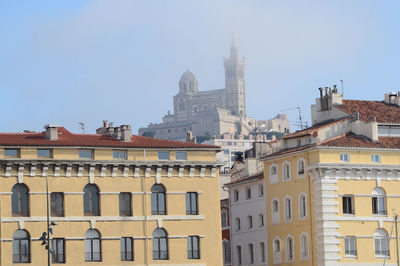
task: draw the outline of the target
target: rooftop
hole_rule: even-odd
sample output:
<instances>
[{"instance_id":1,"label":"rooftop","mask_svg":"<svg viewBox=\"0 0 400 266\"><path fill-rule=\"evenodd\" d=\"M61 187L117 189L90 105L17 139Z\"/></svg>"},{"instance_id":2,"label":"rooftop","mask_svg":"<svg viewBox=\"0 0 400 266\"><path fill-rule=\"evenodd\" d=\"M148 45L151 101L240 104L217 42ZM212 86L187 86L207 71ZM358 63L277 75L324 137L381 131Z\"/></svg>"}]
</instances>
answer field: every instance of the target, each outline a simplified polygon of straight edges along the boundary
<instances>
[{"instance_id":1,"label":"rooftop","mask_svg":"<svg viewBox=\"0 0 400 266\"><path fill-rule=\"evenodd\" d=\"M240 178L236 180L226 184L227 186L237 184L254 180L259 180L264 178L263 172L262 172L252 175Z\"/></svg>"}]
</instances>

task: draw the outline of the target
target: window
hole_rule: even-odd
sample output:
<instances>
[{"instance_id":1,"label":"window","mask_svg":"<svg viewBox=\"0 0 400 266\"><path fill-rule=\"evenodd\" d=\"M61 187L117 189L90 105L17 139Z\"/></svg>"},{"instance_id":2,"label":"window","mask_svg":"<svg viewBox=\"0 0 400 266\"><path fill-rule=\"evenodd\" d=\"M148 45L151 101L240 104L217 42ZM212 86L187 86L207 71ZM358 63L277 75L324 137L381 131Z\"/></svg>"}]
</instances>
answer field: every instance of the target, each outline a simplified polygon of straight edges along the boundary
<instances>
[{"instance_id":1,"label":"window","mask_svg":"<svg viewBox=\"0 0 400 266\"><path fill-rule=\"evenodd\" d=\"M187 245L188 259L200 259L200 241L199 236L189 236L187 239Z\"/></svg>"},{"instance_id":2,"label":"window","mask_svg":"<svg viewBox=\"0 0 400 266\"><path fill-rule=\"evenodd\" d=\"M242 259L241 246L236 246L237 259L238 265L242 265Z\"/></svg>"},{"instance_id":3,"label":"window","mask_svg":"<svg viewBox=\"0 0 400 266\"><path fill-rule=\"evenodd\" d=\"M228 264L231 263L231 258L230 241L228 240L224 240L223 243L223 262L224 264Z\"/></svg>"},{"instance_id":4,"label":"window","mask_svg":"<svg viewBox=\"0 0 400 266\"><path fill-rule=\"evenodd\" d=\"M52 253L51 251L52 258L52 262L55 263L65 263L65 239L61 238L53 238L51 241L51 245Z\"/></svg>"},{"instance_id":5,"label":"window","mask_svg":"<svg viewBox=\"0 0 400 266\"><path fill-rule=\"evenodd\" d=\"M264 218L263 214L259 213L261 214L258 214L258 223L260 228L263 227L264 227Z\"/></svg>"},{"instance_id":6,"label":"window","mask_svg":"<svg viewBox=\"0 0 400 266\"><path fill-rule=\"evenodd\" d=\"M84 191L84 215L87 216L99 216L100 214L99 201L99 192L98 187L92 184L89 184L85 186Z\"/></svg>"},{"instance_id":7,"label":"window","mask_svg":"<svg viewBox=\"0 0 400 266\"><path fill-rule=\"evenodd\" d=\"M221 213L221 222L222 228L228 227L228 217L227 212L226 210L222 210Z\"/></svg>"},{"instance_id":8,"label":"window","mask_svg":"<svg viewBox=\"0 0 400 266\"><path fill-rule=\"evenodd\" d=\"M189 215L198 215L198 204L197 193L195 192L187 192L186 195L186 214Z\"/></svg>"},{"instance_id":9,"label":"window","mask_svg":"<svg viewBox=\"0 0 400 266\"><path fill-rule=\"evenodd\" d=\"M378 187L374 189L372 193L372 212L373 214L386 215L386 194L384 190L382 188Z\"/></svg>"},{"instance_id":10,"label":"window","mask_svg":"<svg viewBox=\"0 0 400 266\"><path fill-rule=\"evenodd\" d=\"M278 200L273 200L272 205L273 212L279 212L279 204Z\"/></svg>"},{"instance_id":11,"label":"window","mask_svg":"<svg viewBox=\"0 0 400 266\"><path fill-rule=\"evenodd\" d=\"M290 222L292 219L292 201L290 197L288 196L287 196L284 201L284 210L285 218L285 222Z\"/></svg>"},{"instance_id":12,"label":"window","mask_svg":"<svg viewBox=\"0 0 400 266\"><path fill-rule=\"evenodd\" d=\"M277 171L278 169L276 165L272 165L274 166L271 166L270 173L271 177L273 175L277 175L278 174Z\"/></svg>"},{"instance_id":13,"label":"window","mask_svg":"<svg viewBox=\"0 0 400 266\"><path fill-rule=\"evenodd\" d=\"M120 216L130 216L132 215L131 198L131 193L129 192L121 192L119 195L119 210Z\"/></svg>"},{"instance_id":14,"label":"window","mask_svg":"<svg viewBox=\"0 0 400 266\"><path fill-rule=\"evenodd\" d=\"M12 245L13 259L13 263L29 263L30 261L30 238L28 233L24 230L18 230L14 232Z\"/></svg>"},{"instance_id":15,"label":"window","mask_svg":"<svg viewBox=\"0 0 400 266\"><path fill-rule=\"evenodd\" d=\"M250 187L246 187L246 199L248 199L246 200L251 199L251 188Z\"/></svg>"},{"instance_id":16,"label":"window","mask_svg":"<svg viewBox=\"0 0 400 266\"><path fill-rule=\"evenodd\" d=\"M248 215L250 216L247 216L247 220L248 228L249 229L253 228L253 221L252 216Z\"/></svg>"},{"instance_id":17,"label":"window","mask_svg":"<svg viewBox=\"0 0 400 266\"><path fill-rule=\"evenodd\" d=\"M273 263L276 264L281 263L282 261L281 244L281 242L279 238L275 238L273 242Z\"/></svg>"},{"instance_id":18,"label":"window","mask_svg":"<svg viewBox=\"0 0 400 266\"><path fill-rule=\"evenodd\" d=\"M294 259L294 252L293 243L293 239L290 235L286 240L286 260L289 261L293 261Z\"/></svg>"},{"instance_id":19,"label":"window","mask_svg":"<svg viewBox=\"0 0 400 266\"><path fill-rule=\"evenodd\" d=\"M236 226L236 230L237 232L240 231L241 226L240 223L240 218L236 218L235 221Z\"/></svg>"},{"instance_id":20,"label":"window","mask_svg":"<svg viewBox=\"0 0 400 266\"><path fill-rule=\"evenodd\" d=\"M79 158L82 159L93 159L93 150L89 150L85 149L86 150L79 150Z\"/></svg>"},{"instance_id":21,"label":"window","mask_svg":"<svg viewBox=\"0 0 400 266\"><path fill-rule=\"evenodd\" d=\"M249 258L249 263L252 264L254 263L254 255L253 244L249 244L248 246Z\"/></svg>"},{"instance_id":22,"label":"window","mask_svg":"<svg viewBox=\"0 0 400 266\"><path fill-rule=\"evenodd\" d=\"M305 160L301 158L301 159L298 160L297 164L297 168L298 176L303 176L305 173Z\"/></svg>"},{"instance_id":23,"label":"window","mask_svg":"<svg viewBox=\"0 0 400 266\"><path fill-rule=\"evenodd\" d=\"M350 154L346 153L341 153L340 156L340 161L343 162L350 162Z\"/></svg>"},{"instance_id":24,"label":"window","mask_svg":"<svg viewBox=\"0 0 400 266\"><path fill-rule=\"evenodd\" d=\"M50 158L51 156L51 150L49 149L38 149L37 152L37 156L41 158Z\"/></svg>"},{"instance_id":25,"label":"window","mask_svg":"<svg viewBox=\"0 0 400 266\"><path fill-rule=\"evenodd\" d=\"M29 216L29 191L27 186L23 184L17 184L13 186L12 191L12 215L15 216Z\"/></svg>"},{"instance_id":26,"label":"window","mask_svg":"<svg viewBox=\"0 0 400 266\"><path fill-rule=\"evenodd\" d=\"M239 190L234 190L234 200L235 202L239 201Z\"/></svg>"},{"instance_id":27,"label":"window","mask_svg":"<svg viewBox=\"0 0 400 266\"><path fill-rule=\"evenodd\" d=\"M380 228L375 231L374 236L375 252L375 256L389 256L389 251L388 246L389 248L388 241L388 236L387 232L383 229Z\"/></svg>"},{"instance_id":28,"label":"window","mask_svg":"<svg viewBox=\"0 0 400 266\"><path fill-rule=\"evenodd\" d=\"M275 225L280 223L280 213L279 204L279 200L275 198L275 199L272 200L271 205L272 212L271 215L271 222L274 226Z\"/></svg>"},{"instance_id":29,"label":"window","mask_svg":"<svg viewBox=\"0 0 400 266\"><path fill-rule=\"evenodd\" d=\"M260 184L258 188L259 192L259 197L263 197L264 193L264 187L261 183L261 186Z\"/></svg>"},{"instance_id":30,"label":"window","mask_svg":"<svg viewBox=\"0 0 400 266\"><path fill-rule=\"evenodd\" d=\"M9 158L15 158L19 157L19 150L17 149L4 149L4 157Z\"/></svg>"},{"instance_id":31,"label":"window","mask_svg":"<svg viewBox=\"0 0 400 266\"><path fill-rule=\"evenodd\" d=\"M278 168L276 164L272 164L274 165L271 165L270 170L270 184L274 184L278 182Z\"/></svg>"},{"instance_id":32,"label":"window","mask_svg":"<svg viewBox=\"0 0 400 266\"><path fill-rule=\"evenodd\" d=\"M308 238L307 234L303 233L300 237L301 254L301 259L308 259L309 255Z\"/></svg>"},{"instance_id":33,"label":"window","mask_svg":"<svg viewBox=\"0 0 400 266\"><path fill-rule=\"evenodd\" d=\"M372 154L371 157L371 162L376 163L380 163L381 161L381 156L378 154Z\"/></svg>"},{"instance_id":34,"label":"window","mask_svg":"<svg viewBox=\"0 0 400 266\"><path fill-rule=\"evenodd\" d=\"M170 159L169 152L170 151L159 151L158 154L158 160L168 160Z\"/></svg>"},{"instance_id":35,"label":"window","mask_svg":"<svg viewBox=\"0 0 400 266\"><path fill-rule=\"evenodd\" d=\"M153 215L165 215L166 213L166 198L165 189L163 185L157 184L152 186L151 191L151 210Z\"/></svg>"},{"instance_id":36,"label":"window","mask_svg":"<svg viewBox=\"0 0 400 266\"><path fill-rule=\"evenodd\" d=\"M98 231L94 229L91 229L86 232L85 239L85 261L101 261L101 246L100 235Z\"/></svg>"},{"instance_id":37,"label":"window","mask_svg":"<svg viewBox=\"0 0 400 266\"><path fill-rule=\"evenodd\" d=\"M229 149L225 149L223 150L224 154L225 155L229 155Z\"/></svg>"},{"instance_id":38,"label":"window","mask_svg":"<svg viewBox=\"0 0 400 266\"><path fill-rule=\"evenodd\" d=\"M356 247L356 240L354 236L347 236L344 238L345 246L345 255L348 256L357 256Z\"/></svg>"},{"instance_id":39,"label":"window","mask_svg":"<svg viewBox=\"0 0 400 266\"><path fill-rule=\"evenodd\" d=\"M264 242L260 242L260 256L261 262L265 262L266 257L265 254L265 244Z\"/></svg>"},{"instance_id":40,"label":"window","mask_svg":"<svg viewBox=\"0 0 400 266\"><path fill-rule=\"evenodd\" d=\"M301 146L301 139L298 139L297 142L297 146Z\"/></svg>"},{"instance_id":41,"label":"window","mask_svg":"<svg viewBox=\"0 0 400 266\"><path fill-rule=\"evenodd\" d=\"M354 214L354 199L353 195L346 195L342 197L342 200L343 214Z\"/></svg>"},{"instance_id":42,"label":"window","mask_svg":"<svg viewBox=\"0 0 400 266\"><path fill-rule=\"evenodd\" d=\"M51 216L58 217L63 217L64 215L64 194L61 192L53 192L50 197L51 199Z\"/></svg>"},{"instance_id":43,"label":"window","mask_svg":"<svg viewBox=\"0 0 400 266\"><path fill-rule=\"evenodd\" d=\"M127 151L119 150L113 150L113 159L118 160L125 160L127 159L126 152Z\"/></svg>"},{"instance_id":44,"label":"window","mask_svg":"<svg viewBox=\"0 0 400 266\"><path fill-rule=\"evenodd\" d=\"M307 215L306 200L306 196L303 192L301 195L300 193L299 200L299 216L301 219L306 217Z\"/></svg>"},{"instance_id":45,"label":"window","mask_svg":"<svg viewBox=\"0 0 400 266\"><path fill-rule=\"evenodd\" d=\"M132 261L134 260L133 251L133 238L131 237L122 237L120 241L121 253L121 261Z\"/></svg>"},{"instance_id":46,"label":"window","mask_svg":"<svg viewBox=\"0 0 400 266\"><path fill-rule=\"evenodd\" d=\"M152 246L153 244L153 259L156 260L167 260L168 258L168 245L167 234L165 230L161 228L157 228L153 233Z\"/></svg>"},{"instance_id":47,"label":"window","mask_svg":"<svg viewBox=\"0 0 400 266\"><path fill-rule=\"evenodd\" d=\"M187 155L186 151L176 151L175 154L175 159L178 160L187 160Z\"/></svg>"},{"instance_id":48,"label":"window","mask_svg":"<svg viewBox=\"0 0 400 266\"><path fill-rule=\"evenodd\" d=\"M283 169L283 181L286 181L290 180L291 176L290 178L290 166L289 162L285 162L282 167Z\"/></svg>"}]
</instances>

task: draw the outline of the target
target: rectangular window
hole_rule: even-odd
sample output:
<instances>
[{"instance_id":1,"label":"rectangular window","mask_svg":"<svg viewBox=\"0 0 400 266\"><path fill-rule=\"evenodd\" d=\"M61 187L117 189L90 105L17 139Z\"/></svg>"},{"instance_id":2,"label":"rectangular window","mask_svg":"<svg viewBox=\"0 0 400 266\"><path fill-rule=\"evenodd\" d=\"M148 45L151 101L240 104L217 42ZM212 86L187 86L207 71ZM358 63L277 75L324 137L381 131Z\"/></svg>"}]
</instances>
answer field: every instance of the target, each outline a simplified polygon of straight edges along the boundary
<instances>
[{"instance_id":1,"label":"rectangular window","mask_svg":"<svg viewBox=\"0 0 400 266\"><path fill-rule=\"evenodd\" d=\"M229 149L225 149L223 150L224 154L225 155L229 155Z\"/></svg>"},{"instance_id":2,"label":"rectangular window","mask_svg":"<svg viewBox=\"0 0 400 266\"><path fill-rule=\"evenodd\" d=\"M199 249L200 241L199 236L189 236L187 239L187 245L188 259L200 259L200 247Z\"/></svg>"},{"instance_id":3,"label":"rectangular window","mask_svg":"<svg viewBox=\"0 0 400 266\"><path fill-rule=\"evenodd\" d=\"M198 206L197 193L195 192L187 192L186 195L186 214L189 215L198 215Z\"/></svg>"},{"instance_id":4,"label":"rectangular window","mask_svg":"<svg viewBox=\"0 0 400 266\"><path fill-rule=\"evenodd\" d=\"M343 162L350 162L350 154L346 153L341 153L340 156L340 161Z\"/></svg>"},{"instance_id":5,"label":"rectangular window","mask_svg":"<svg viewBox=\"0 0 400 266\"><path fill-rule=\"evenodd\" d=\"M122 237L120 241L121 251L121 261L132 261L134 260L133 251L133 238L129 237Z\"/></svg>"},{"instance_id":6,"label":"rectangular window","mask_svg":"<svg viewBox=\"0 0 400 266\"><path fill-rule=\"evenodd\" d=\"M265 254L265 244L264 242L260 242L260 250L261 262L265 262L266 257Z\"/></svg>"},{"instance_id":7,"label":"rectangular window","mask_svg":"<svg viewBox=\"0 0 400 266\"><path fill-rule=\"evenodd\" d=\"M131 193L129 192L121 192L119 196L119 208L120 216L130 216L132 215L131 200Z\"/></svg>"},{"instance_id":8,"label":"rectangular window","mask_svg":"<svg viewBox=\"0 0 400 266\"><path fill-rule=\"evenodd\" d=\"M373 196L372 199L372 210L373 214L386 215L386 210L385 197L383 196Z\"/></svg>"},{"instance_id":9,"label":"rectangular window","mask_svg":"<svg viewBox=\"0 0 400 266\"><path fill-rule=\"evenodd\" d=\"M357 256L356 247L356 240L354 236L346 236L345 239L345 255L348 256Z\"/></svg>"},{"instance_id":10,"label":"rectangular window","mask_svg":"<svg viewBox=\"0 0 400 266\"><path fill-rule=\"evenodd\" d=\"M239 201L239 191L238 190L234 190L234 200L235 202Z\"/></svg>"},{"instance_id":11,"label":"rectangular window","mask_svg":"<svg viewBox=\"0 0 400 266\"><path fill-rule=\"evenodd\" d=\"M249 229L253 228L253 221L252 216L248 216L247 218L248 228Z\"/></svg>"},{"instance_id":12,"label":"rectangular window","mask_svg":"<svg viewBox=\"0 0 400 266\"><path fill-rule=\"evenodd\" d=\"M38 149L37 152L37 156L41 158L50 158L51 156L51 150L49 149Z\"/></svg>"},{"instance_id":13,"label":"rectangular window","mask_svg":"<svg viewBox=\"0 0 400 266\"><path fill-rule=\"evenodd\" d=\"M238 265L242 265L242 257L241 250L241 246L236 246L236 250L237 256Z\"/></svg>"},{"instance_id":14,"label":"rectangular window","mask_svg":"<svg viewBox=\"0 0 400 266\"><path fill-rule=\"evenodd\" d=\"M264 186L263 185L259 185L259 197L263 197L264 193Z\"/></svg>"},{"instance_id":15,"label":"rectangular window","mask_svg":"<svg viewBox=\"0 0 400 266\"><path fill-rule=\"evenodd\" d=\"M351 195L345 195L347 196L343 196L342 199L343 214L354 214L354 197Z\"/></svg>"},{"instance_id":16,"label":"rectangular window","mask_svg":"<svg viewBox=\"0 0 400 266\"><path fill-rule=\"evenodd\" d=\"M52 262L55 263L65 263L65 239L61 238L53 238L51 241L51 245L52 253L51 251L52 257Z\"/></svg>"},{"instance_id":17,"label":"rectangular window","mask_svg":"<svg viewBox=\"0 0 400 266\"><path fill-rule=\"evenodd\" d=\"M127 159L126 152L127 151L119 150L113 150L113 159L118 160L125 160Z\"/></svg>"},{"instance_id":18,"label":"rectangular window","mask_svg":"<svg viewBox=\"0 0 400 266\"><path fill-rule=\"evenodd\" d=\"M159 151L158 154L158 160L170 160L170 158L169 151Z\"/></svg>"},{"instance_id":19,"label":"rectangular window","mask_svg":"<svg viewBox=\"0 0 400 266\"><path fill-rule=\"evenodd\" d=\"M380 163L381 161L381 156L378 154L372 154L371 157L371 162L376 163Z\"/></svg>"},{"instance_id":20,"label":"rectangular window","mask_svg":"<svg viewBox=\"0 0 400 266\"><path fill-rule=\"evenodd\" d=\"M19 150L17 149L4 149L4 157L9 158L15 158L19 157Z\"/></svg>"},{"instance_id":21,"label":"rectangular window","mask_svg":"<svg viewBox=\"0 0 400 266\"><path fill-rule=\"evenodd\" d=\"M246 189L246 199L251 199L251 189L252 188L248 187Z\"/></svg>"},{"instance_id":22,"label":"rectangular window","mask_svg":"<svg viewBox=\"0 0 400 266\"><path fill-rule=\"evenodd\" d=\"M375 237L374 241L375 243L375 255L378 256L389 256L388 242L388 238L386 237Z\"/></svg>"},{"instance_id":23,"label":"rectangular window","mask_svg":"<svg viewBox=\"0 0 400 266\"><path fill-rule=\"evenodd\" d=\"M64 215L64 194L61 192L55 192L51 193L51 216L58 217L63 217Z\"/></svg>"},{"instance_id":24,"label":"rectangular window","mask_svg":"<svg viewBox=\"0 0 400 266\"><path fill-rule=\"evenodd\" d=\"M93 150L79 150L79 158L82 159L93 159Z\"/></svg>"},{"instance_id":25,"label":"rectangular window","mask_svg":"<svg viewBox=\"0 0 400 266\"><path fill-rule=\"evenodd\" d=\"M253 244L249 244L248 246L249 250L249 263L252 264L254 263L254 255Z\"/></svg>"},{"instance_id":26,"label":"rectangular window","mask_svg":"<svg viewBox=\"0 0 400 266\"><path fill-rule=\"evenodd\" d=\"M187 160L187 155L186 151L176 151L175 154L175 159L178 160Z\"/></svg>"}]
</instances>

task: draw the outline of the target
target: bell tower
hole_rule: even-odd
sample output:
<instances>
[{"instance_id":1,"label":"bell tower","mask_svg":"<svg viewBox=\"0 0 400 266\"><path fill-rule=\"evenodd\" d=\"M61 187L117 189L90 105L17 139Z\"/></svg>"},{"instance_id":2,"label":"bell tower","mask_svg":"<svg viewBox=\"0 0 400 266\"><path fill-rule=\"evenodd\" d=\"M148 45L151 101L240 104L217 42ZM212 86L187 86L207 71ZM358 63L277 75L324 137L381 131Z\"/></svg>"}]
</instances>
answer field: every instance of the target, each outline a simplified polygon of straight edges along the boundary
<instances>
[{"instance_id":1,"label":"bell tower","mask_svg":"<svg viewBox=\"0 0 400 266\"><path fill-rule=\"evenodd\" d=\"M226 94L225 105L227 109L231 110L231 114L243 117L246 117L245 86L244 73L245 63L244 56L242 59L238 58L238 50L236 42L236 35L234 34L232 39L232 43L230 51L230 58L224 58L225 78L225 86Z\"/></svg>"}]
</instances>

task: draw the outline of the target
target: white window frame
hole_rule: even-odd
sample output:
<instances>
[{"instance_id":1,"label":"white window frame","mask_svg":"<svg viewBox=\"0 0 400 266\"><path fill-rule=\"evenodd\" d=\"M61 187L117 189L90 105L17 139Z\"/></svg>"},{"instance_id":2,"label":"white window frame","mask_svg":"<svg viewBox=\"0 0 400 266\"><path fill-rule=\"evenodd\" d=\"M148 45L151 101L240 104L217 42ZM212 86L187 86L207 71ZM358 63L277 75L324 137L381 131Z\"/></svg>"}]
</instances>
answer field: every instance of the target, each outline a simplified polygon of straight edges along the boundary
<instances>
[{"instance_id":1,"label":"white window frame","mask_svg":"<svg viewBox=\"0 0 400 266\"><path fill-rule=\"evenodd\" d=\"M222 229L229 228L228 215L228 213L226 209L223 209L221 212L221 223ZM224 226L223 222L223 218L222 218L224 215L226 224Z\"/></svg>"},{"instance_id":2,"label":"white window frame","mask_svg":"<svg viewBox=\"0 0 400 266\"><path fill-rule=\"evenodd\" d=\"M259 228L261 228L265 226L265 224L264 215L261 213L259 213L258 216L258 222Z\"/></svg>"},{"instance_id":3,"label":"white window frame","mask_svg":"<svg viewBox=\"0 0 400 266\"><path fill-rule=\"evenodd\" d=\"M273 163L270 167L270 184L274 184L278 183L279 179L279 169L277 164ZM276 172L274 175L272 172L273 167L276 167Z\"/></svg>"},{"instance_id":4,"label":"white window frame","mask_svg":"<svg viewBox=\"0 0 400 266\"><path fill-rule=\"evenodd\" d=\"M355 214L355 204L354 195L352 194L346 194L342 196L342 211L343 215L347 215L350 216L348 215L354 216ZM351 203L352 207L351 209L351 213L346 213L344 212L343 203L344 197L348 197L351 198Z\"/></svg>"},{"instance_id":5,"label":"white window frame","mask_svg":"<svg viewBox=\"0 0 400 266\"><path fill-rule=\"evenodd\" d=\"M279 237L275 237L273 240L272 244L273 254L273 264L277 264L282 263L282 242ZM277 240L279 244L279 250L276 250L276 246L275 244Z\"/></svg>"},{"instance_id":6,"label":"white window frame","mask_svg":"<svg viewBox=\"0 0 400 266\"><path fill-rule=\"evenodd\" d=\"M371 154L371 162L374 163L381 163L381 155L379 154Z\"/></svg>"},{"instance_id":7,"label":"white window frame","mask_svg":"<svg viewBox=\"0 0 400 266\"><path fill-rule=\"evenodd\" d=\"M223 242L223 261L224 265L231 264L231 260L232 260L231 256L231 252L230 241L226 239L224 239ZM225 245L227 245L227 249L226 249L228 252L226 255L225 250L224 244Z\"/></svg>"},{"instance_id":8,"label":"white window frame","mask_svg":"<svg viewBox=\"0 0 400 266\"><path fill-rule=\"evenodd\" d=\"M263 184L259 184L258 188L259 196L260 198L264 196L264 185Z\"/></svg>"},{"instance_id":9,"label":"white window frame","mask_svg":"<svg viewBox=\"0 0 400 266\"><path fill-rule=\"evenodd\" d=\"M289 161L285 161L282 165L282 182L287 182L291 180L291 166ZM287 165L288 166L287 169L289 170L285 171Z\"/></svg>"},{"instance_id":10,"label":"white window frame","mask_svg":"<svg viewBox=\"0 0 400 266\"><path fill-rule=\"evenodd\" d=\"M307 198L306 193L302 192L299 196L298 199L298 214L299 220L303 220L307 218L308 213L307 202ZM302 197L304 197L304 208L303 208L303 204ZM305 211L305 214L303 216L303 210Z\"/></svg>"},{"instance_id":11,"label":"white window frame","mask_svg":"<svg viewBox=\"0 0 400 266\"><path fill-rule=\"evenodd\" d=\"M238 218L235 218L235 228L236 232L239 232L241 229L241 223L240 218L236 217Z\"/></svg>"},{"instance_id":12,"label":"white window frame","mask_svg":"<svg viewBox=\"0 0 400 266\"><path fill-rule=\"evenodd\" d=\"M248 215L247 218L247 227L248 229L252 229L253 227L253 217L252 215Z\"/></svg>"},{"instance_id":13,"label":"white window frame","mask_svg":"<svg viewBox=\"0 0 400 266\"><path fill-rule=\"evenodd\" d=\"M266 259L266 253L265 246L265 242L261 242L259 243L260 251L260 262L265 263Z\"/></svg>"},{"instance_id":14,"label":"white window frame","mask_svg":"<svg viewBox=\"0 0 400 266\"><path fill-rule=\"evenodd\" d=\"M252 197L252 191L250 186L248 186L245 188L246 200L250 200Z\"/></svg>"},{"instance_id":15,"label":"white window frame","mask_svg":"<svg viewBox=\"0 0 400 266\"><path fill-rule=\"evenodd\" d=\"M306 163L304 158L301 158L297 160L297 178L300 178L305 177L306 167ZM300 162L304 163L303 164L303 173L300 173L299 170L300 170L299 167Z\"/></svg>"},{"instance_id":16,"label":"white window frame","mask_svg":"<svg viewBox=\"0 0 400 266\"><path fill-rule=\"evenodd\" d=\"M236 190L233 190L233 200L234 202L238 202L240 197L240 195L238 194L240 194L238 189L234 189Z\"/></svg>"},{"instance_id":17,"label":"white window frame","mask_svg":"<svg viewBox=\"0 0 400 266\"><path fill-rule=\"evenodd\" d=\"M374 251L375 257L381 258L390 257L390 249L388 241L388 236L387 231L381 228L379 228L375 231L374 236ZM387 251L386 250L387 254L378 254L376 253L377 249L377 239L379 242L379 249L380 253L383 253L385 251L381 249L384 244L388 250Z\"/></svg>"},{"instance_id":18,"label":"white window frame","mask_svg":"<svg viewBox=\"0 0 400 266\"><path fill-rule=\"evenodd\" d=\"M386 197L386 193L384 189L380 187L376 187L372 192L371 202L372 204L372 212L374 209L374 200L372 199L376 198L375 203L376 201L376 205L375 207L377 211L377 213L373 213L373 215L386 216L387 216L387 210Z\"/></svg>"},{"instance_id":19,"label":"white window frame","mask_svg":"<svg viewBox=\"0 0 400 266\"><path fill-rule=\"evenodd\" d=\"M271 224L274 225L280 224L280 203L279 199L275 197L271 201ZM274 201L278 202L277 203L277 211L274 210Z\"/></svg>"},{"instance_id":20,"label":"white window frame","mask_svg":"<svg viewBox=\"0 0 400 266\"><path fill-rule=\"evenodd\" d=\"M285 240L285 252L286 262L291 262L295 261L294 246L294 240L292 235L288 235ZM291 239L291 251L288 247L288 240ZM289 257L290 253L289 255L290 250L291 252L292 257L290 259Z\"/></svg>"},{"instance_id":21,"label":"white window frame","mask_svg":"<svg viewBox=\"0 0 400 266\"><path fill-rule=\"evenodd\" d=\"M309 238L307 233L303 232L300 236L300 252L301 260L305 260L309 259L309 250L310 252L309 245ZM304 245L304 239L306 239L306 245Z\"/></svg>"},{"instance_id":22,"label":"white window frame","mask_svg":"<svg viewBox=\"0 0 400 266\"><path fill-rule=\"evenodd\" d=\"M340 161L343 162L350 162L350 153L340 153Z\"/></svg>"},{"instance_id":23,"label":"white window frame","mask_svg":"<svg viewBox=\"0 0 400 266\"><path fill-rule=\"evenodd\" d=\"M287 195L284 199L283 201L284 205L284 221L285 223L289 223L292 222L293 218L293 201L291 196ZM287 200L290 200L290 203L288 207Z\"/></svg>"},{"instance_id":24,"label":"white window frame","mask_svg":"<svg viewBox=\"0 0 400 266\"><path fill-rule=\"evenodd\" d=\"M356 237L354 236L345 236L344 239L344 245L345 257L349 257L353 258L357 257L357 244ZM348 249L345 247L348 246L348 243L351 244L349 245L353 244L354 246L354 248L355 254L351 254L351 249L349 250L350 252L348 253ZM349 240L353 240L352 243L349 243L351 241Z\"/></svg>"}]
</instances>

